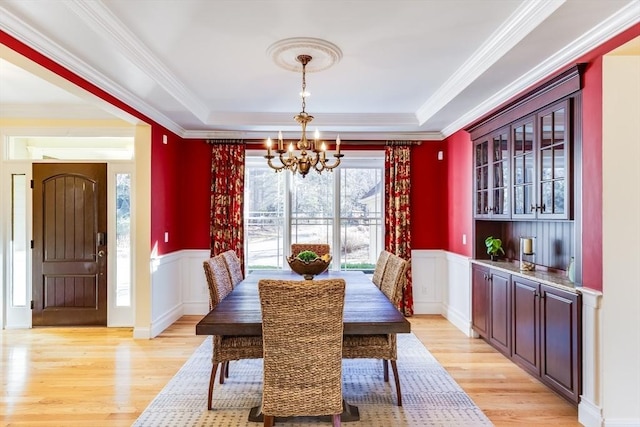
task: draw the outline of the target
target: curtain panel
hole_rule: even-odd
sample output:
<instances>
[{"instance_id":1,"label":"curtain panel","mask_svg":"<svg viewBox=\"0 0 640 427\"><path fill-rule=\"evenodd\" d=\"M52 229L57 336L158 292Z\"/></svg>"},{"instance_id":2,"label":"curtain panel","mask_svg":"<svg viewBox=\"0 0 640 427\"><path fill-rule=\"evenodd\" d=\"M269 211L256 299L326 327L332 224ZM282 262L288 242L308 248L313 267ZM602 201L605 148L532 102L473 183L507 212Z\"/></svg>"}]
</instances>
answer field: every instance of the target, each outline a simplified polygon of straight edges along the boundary
<instances>
[{"instance_id":1,"label":"curtain panel","mask_svg":"<svg viewBox=\"0 0 640 427\"><path fill-rule=\"evenodd\" d=\"M239 258L244 272L244 229L243 225L244 203L245 145L242 140L208 140L212 147L210 210L210 252L212 257L230 249L235 251Z\"/></svg>"},{"instance_id":2,"label":"curtain panel","mask_svg":"<svg viewBox=\"0 0 640 427\"><path fill-rule=\"evenodd\" d=\"M409 262L401 301L398 307L405 316L413 316L412 280L411 271L410 193L410 175L411 143L389 142L385 148L385 249L401 257Z\"/></svg>"}]
</instances>

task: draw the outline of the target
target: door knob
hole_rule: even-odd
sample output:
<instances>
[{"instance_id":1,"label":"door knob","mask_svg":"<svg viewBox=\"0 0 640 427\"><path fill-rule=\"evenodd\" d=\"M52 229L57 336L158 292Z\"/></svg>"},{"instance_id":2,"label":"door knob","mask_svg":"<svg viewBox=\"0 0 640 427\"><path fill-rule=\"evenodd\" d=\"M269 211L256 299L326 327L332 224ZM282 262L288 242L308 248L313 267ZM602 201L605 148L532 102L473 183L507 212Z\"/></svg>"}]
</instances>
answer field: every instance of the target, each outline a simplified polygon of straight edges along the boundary
<instances>
[{"instance_id":1,"label":"door knob","mask_svg":"<svg viewBox=\"0 0 640 427\"><path fill-rule=\"evenodd\" d=\"M105 251L103 250L99 250L97 254L99 258L100 257L104 257L105 253Z\"/></svg>"}]
</instances>

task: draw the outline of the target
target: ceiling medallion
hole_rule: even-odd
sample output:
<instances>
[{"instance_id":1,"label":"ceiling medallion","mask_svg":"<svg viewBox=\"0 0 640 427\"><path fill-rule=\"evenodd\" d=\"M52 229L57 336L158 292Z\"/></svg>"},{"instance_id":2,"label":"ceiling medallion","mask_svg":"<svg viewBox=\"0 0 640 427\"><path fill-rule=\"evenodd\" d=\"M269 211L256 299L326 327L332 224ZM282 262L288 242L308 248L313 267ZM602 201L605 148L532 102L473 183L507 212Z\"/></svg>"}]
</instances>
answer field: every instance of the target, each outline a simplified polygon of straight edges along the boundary
<instances>
[{"instance_id":1,"label":"ceiling medallion","mask_svg":"<svg viewBox=\"0 0 640 427\"><path fill-rule=\"evenodd\" d=\"M313 62L306 65L306 72L315 72L327 69L339 62L342 58L342 52L340 48L334 44L325 40L315 38L303 37L297 37L280 40L271 45L267 50L267 55L270 56L276 65L289 71L302 72L302 65L298 58L301 55L306 55L313 58Z\"/></svg>"}]
</instances>

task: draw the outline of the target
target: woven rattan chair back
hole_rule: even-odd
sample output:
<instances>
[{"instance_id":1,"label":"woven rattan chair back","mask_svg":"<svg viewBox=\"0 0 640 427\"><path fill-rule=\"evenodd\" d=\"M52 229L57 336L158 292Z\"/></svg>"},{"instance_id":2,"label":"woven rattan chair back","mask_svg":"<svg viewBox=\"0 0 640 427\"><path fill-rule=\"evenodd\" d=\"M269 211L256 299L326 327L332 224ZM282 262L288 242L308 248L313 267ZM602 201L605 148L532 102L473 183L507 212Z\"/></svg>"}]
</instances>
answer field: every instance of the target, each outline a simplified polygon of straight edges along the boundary
<instances>
[{"instance_id":1,"label":"woven rattan chair back","mask_svg":"<svg viewBox=\"0 0 640 427\"><path fill-rule=\"evenodd\" d=\"M313 251L319 256L330 253L330 244L323 244L301 243L295 243L291 244L291 248L292 256L297 256L301 252L307 250Z\"/></svg>"},{"instance_id":2,"label":"woven rattan chair back","mask_svg":"<svg viewBox=\"0 0 640 427\"><path fill-rule=\"evenodd\" d=\"M216 375L219 364L223 365L220 371L219 380L222 385L225 379L229 374L229 362L234 360L245 359L253 359L262 357L262 340L261 336L221 336L215 335L213 339L212 364L208 394L208 409L212 410L212 398ZM204 269L208 284L209 290L209 296L210 310L216 307L233 289L225 261L221 256L215 256L203 262Z\"/></svg>"},{"instance_id":3,"label":"woven rattan chair back","mask_svg":"<svg viewBox=\"0 0 640 427\"><path fill-rule=\"evenodd\" d=\"M276 417L333 415L334 423L339 425L342 408L342 350L345 283L344 279L333 279L306 281L263 280L258 283L262 314L262 323L264 358L264 377L262 409L266 420Z\"/></svg>"},{"instance_id":4,"label":"woven rattan chair back","mask_svg":"<svg viewBox=\"0 0 640 427\"><path fill-rule=\"evenodd\" d=\"M372 279L373 283L380 288L382 283L384 273L387 262L391 253L385 250L383 250L378 257L375 269L373 273Z\"/></svg>"},{"instance_id":5,"label":"woven rattan chair back","mask_svg":"<svg viewBox=\"0 0 640 427\"><path fill-rule=\"evenodd\" d=\"M408 266L408 262L396 255L390 254L385 268L385 272L381 284L381 290L394 305L398 305L402 296L402 290L405 282L406 270Z\"/></svg>"},{"instance_id":6,"label":"woven rattan chair back","mask_svg":"<svg viewBox=\"0 0 640 427\"><path fill-rule=\"evenodd\" d=\"M244 279L244 272L243 274L241 263L239 258L234 250L229 250L220 254L225 262L231 281L233 288Z\"/></svg>"},{"instance_id":7,"label":"woven rattan chair back","mask_svg":"<svg viewBox=\"0 0 640 427\"><path fill-rule=\"evenodd\" d=\"M233 290L233 286L231 283L231 276L229 276L229 270L227 270L227 265L224 261L224 259L219 255L209 259L209 265L211 268L211 276L213 279L213 285L218 297L217 301L218 303L227 297Z\"/></svg>"}]
</instances>

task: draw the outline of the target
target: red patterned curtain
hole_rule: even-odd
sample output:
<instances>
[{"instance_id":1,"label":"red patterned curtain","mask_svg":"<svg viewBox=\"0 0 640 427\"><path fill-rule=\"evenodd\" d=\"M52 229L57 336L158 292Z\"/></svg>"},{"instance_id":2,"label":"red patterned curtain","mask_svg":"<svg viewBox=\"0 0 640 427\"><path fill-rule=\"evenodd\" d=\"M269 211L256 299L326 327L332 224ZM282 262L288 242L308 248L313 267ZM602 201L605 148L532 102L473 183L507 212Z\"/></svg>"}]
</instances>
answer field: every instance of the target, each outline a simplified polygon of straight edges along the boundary
<instances>
[{"instance_id":1,"label":"red patterned curtain","mask_svg":"<svg viewBox=\"0 0 640 427\"><path fill-rule=\"evenodd\" d=\"M244 231L243 227L244 191L245 145L241 140L208 140L212 144L211 185L210 231L210 241L211 257L230 249L234 250L240 259L244 270Z\"/></svg>"},{"instance_id":2,"label":"red patterned curtain","mask_svg":"<svg viewBox=\"0 0 640 427\"><path fill-rule=\"evenodd\" d=\"M408 143L396 142L389 142L385 148L385 249L411 262L410 202L410 168L411 148ZM413 304L411 270L409 263L406 280L403 290L403 296L399 308L405 316L413 316Z\"/></svg>"}]
</instances>

